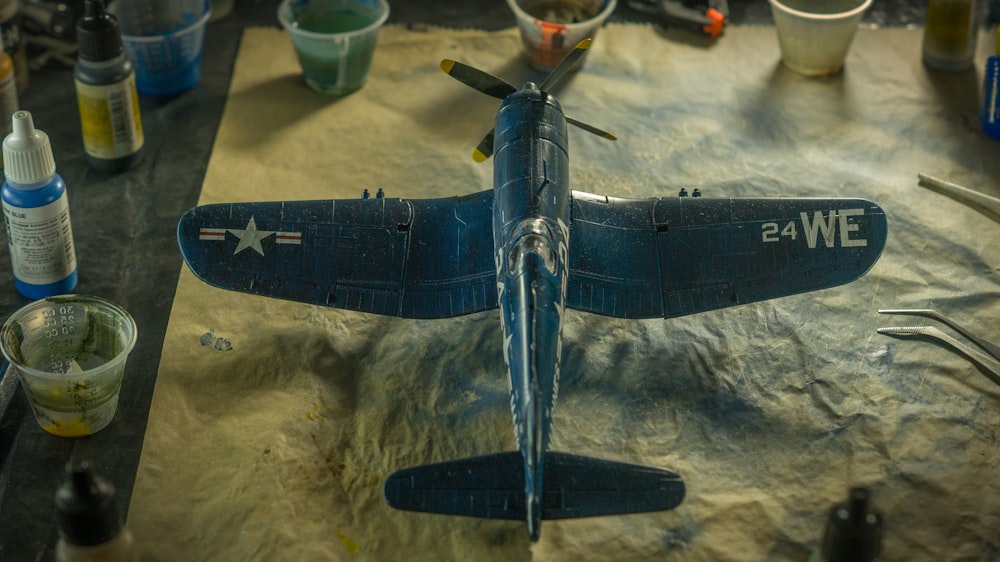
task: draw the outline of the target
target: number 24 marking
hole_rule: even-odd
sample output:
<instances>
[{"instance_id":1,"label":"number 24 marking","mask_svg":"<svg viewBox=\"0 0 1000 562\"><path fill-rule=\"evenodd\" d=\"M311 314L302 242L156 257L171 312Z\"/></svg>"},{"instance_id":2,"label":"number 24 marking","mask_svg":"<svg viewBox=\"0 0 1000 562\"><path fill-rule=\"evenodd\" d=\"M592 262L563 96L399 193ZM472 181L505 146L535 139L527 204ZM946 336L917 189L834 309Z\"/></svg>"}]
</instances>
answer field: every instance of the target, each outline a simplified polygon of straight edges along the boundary
<instances>
[{"instance_id":1,"label":"number 24 marking","mask_svg":"<svg viewBox=\"0 0 1000 562\"><path fill-rule=\"evenodd\" d=\"M788 237L792 240L796 240L797 236L797 229L795 221L789 221L782 230L779 224L774 222L768 223L764 223L762 226L762 236L763 242L779 242L779 228L780 230L780 236Z\"/></svg>"}]
</instances>

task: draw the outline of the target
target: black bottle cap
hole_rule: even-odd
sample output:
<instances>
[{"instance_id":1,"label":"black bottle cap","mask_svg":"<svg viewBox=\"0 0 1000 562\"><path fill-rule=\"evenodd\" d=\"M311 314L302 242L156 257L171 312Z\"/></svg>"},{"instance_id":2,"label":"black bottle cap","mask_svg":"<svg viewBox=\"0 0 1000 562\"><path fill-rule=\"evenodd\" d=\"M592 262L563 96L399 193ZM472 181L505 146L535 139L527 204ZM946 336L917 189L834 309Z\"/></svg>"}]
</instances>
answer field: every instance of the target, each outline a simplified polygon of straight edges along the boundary
<instances>
[{"instance_id":1,"label":"black bottle cap","mask_svg":"<svg viewBox=\"0 0 1000 562\"><path fill-rule=\"evenodd\" d=\"M851 490L848 502L834 506L829 516L824 536L822 549L823 559L828 562L872 562L879 553L881 546L881 530L882 520L879 514L869 509L869 492L863 488L855 488Z\"/></svg>"},{"instance_id":2,"label":"black bottle cap","mask_svg":"<svg viewBox=\"0 0 1000 562\"><path fill-rule=\"evenodd\" d=\"M85 0L84 16L76 24L79 53L79 58L90 61L103 61L112 59L120 55L123 51L120 28L117 18L105 11L103 0Z\"/></svg>"},{"instance_id":3,"label":"black bottle cap","mask_svg":"<svg viewBox=\"0 0 1000 562\"><path fill-rule=\"evenodd\" d=\"M121 526L118 518L114 487L106 480L93 474L88 463L83 462L76 466L71 463L66 466L67 478L56 492L57 522L60 537L68 543L79 546L91 546L105 543L113 538L119 533Z\"/></svg>"}]
</instances>

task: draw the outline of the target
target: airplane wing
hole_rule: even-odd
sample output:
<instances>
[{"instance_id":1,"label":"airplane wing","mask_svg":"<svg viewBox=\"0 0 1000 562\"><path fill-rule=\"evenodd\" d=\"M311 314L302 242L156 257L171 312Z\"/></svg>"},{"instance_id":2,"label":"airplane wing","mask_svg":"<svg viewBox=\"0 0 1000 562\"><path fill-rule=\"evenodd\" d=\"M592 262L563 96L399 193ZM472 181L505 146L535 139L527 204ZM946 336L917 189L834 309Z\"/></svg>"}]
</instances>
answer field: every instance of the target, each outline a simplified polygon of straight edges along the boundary
<instances>
[{"instance_id":1,"label":"airplane wing","mask_svg":"<svg viewBox=\"0 0 1000 562\"><path fill-rule=\"evenodd\" d=\"M573 191L571 214L567 307L618 318L669 318L836 286L857 279L875 264L886 242L887 226L884 211L872 202L859 199L792 198L721 198L679 197L636 200L612 198Z\"/></svg>"},{"instance_id":2,"label":"airplane wing","mask_svg":"<svg viewBox=\"0 0 1000 562\"><path fill-rule=\"evenodd\" d=\"M224 289L358 311L410 318L447 318L496 308L497 304L492 226L493 191L485 191L462 197L415 200L380 198L349 200L217 204L191 208L178 224L178 240L185 262L202 281Z\"/></svg>"}]
</instances>

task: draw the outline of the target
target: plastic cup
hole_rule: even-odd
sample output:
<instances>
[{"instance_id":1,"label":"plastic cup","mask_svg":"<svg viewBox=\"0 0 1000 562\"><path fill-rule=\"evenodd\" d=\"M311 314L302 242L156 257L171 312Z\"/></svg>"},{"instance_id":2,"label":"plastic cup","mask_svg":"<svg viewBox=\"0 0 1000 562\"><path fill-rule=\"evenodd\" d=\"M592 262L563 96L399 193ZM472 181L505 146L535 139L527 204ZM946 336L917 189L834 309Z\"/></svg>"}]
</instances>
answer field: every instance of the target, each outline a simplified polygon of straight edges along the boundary
<instances>
[{"instance_id":1,"label":"plastic cup","mask_svg":"<svg viewBox=\"0 0 1000 562\"><path fill-rule=\"evenodd\" d=\"M783 62L787 67L798 73L809 76L831 75L841 71L848 51L859 23L873 0L770 0L774 20Z\"/></svg>"},{"instance_id":2,"label":"plastic cup","mask_svg":"<svg viewBox=\"0 0 1000 562\"><path fill-rule=\"evenodd\" d=\"M152 97L168 97L177 95L195 86L200 80L201 60L205 26L211 15L211 5L209 0L159 0L152 2L145 0L117 0L109 6L108 11L116 16L121 27L123 44L127 57L135 67L137 92Z\"/></svg>"},{"instance_id":3,"label":"plastic cup","mask_svg":"<svg viewBox=\"0 0 1000 562\"><path fill-rule=\"evenodd\" d=\"M360 89L367 82L378 33L389 14L389 4L384 0L284 0L279 6L277 14L281 25L288 30L299 61L306 84L315 91L331 95L344 95Z\"/></svg>"},{"instance_id":4,"label":"plastic cup","mask_svg":"<svg viewBox=\"0 0 1000 562\"><path fill-rule=\"evenodd\" d=\"M563 59L581 40L594 37L601 26L616 8L616 0L507 0L508 5L515 15L529 63L533 68L543 71L549 71L555 68Z\"/></svg>"},{"instance_id":5,"label":"plastic cup","mask_svg":"<svg viewBox=\"0 0 1000 562\"><path fill-rule=\"evenodd\" d=\"M76 295L61 295L33 302L14 313L0 329L0 349L18 376L39 425L50 434L68 437L89 435L102 429L110 423L116 411L126 359L136 342L137 330L133 318L120 306L96 297Z\"/></svg>"}]
</instances>

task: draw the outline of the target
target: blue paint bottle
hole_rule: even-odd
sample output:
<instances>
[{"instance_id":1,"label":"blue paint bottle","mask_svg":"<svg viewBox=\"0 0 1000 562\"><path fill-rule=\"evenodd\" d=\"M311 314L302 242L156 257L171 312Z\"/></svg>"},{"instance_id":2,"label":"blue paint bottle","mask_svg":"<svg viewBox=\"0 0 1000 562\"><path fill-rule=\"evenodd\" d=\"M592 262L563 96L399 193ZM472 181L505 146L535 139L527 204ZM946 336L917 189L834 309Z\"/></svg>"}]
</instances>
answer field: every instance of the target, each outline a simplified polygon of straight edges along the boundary
<instances>
[{"instance_id":1,"label":"blue paint bottle","mask_svg":"<svg viewBox=\"0 0 1000 562\"><path fill-rule=\"evenodd\" d=\"M26 111L16 111L12 117L12 132L4 138L2 146L5 180L2 187L2 203L6 231L16 288L25 297L36 300L49 296L72 292L77 282L77 266L65 183L57 173L48 136L43 132L35 129L31 114Z\"/></svg>"},{"instance_id":2,"label":"blue paint bottle","mask_svg":"<svg viewBox=\"0 0 1000 562\"><path fill-rule=\"evenodd\" d=\"M988 58L984 70L983 104L981 114L981 120L984 131L992 138L1000 140L1000 27L997 28L996 54Z\"/></svg>"}]
</instances>

